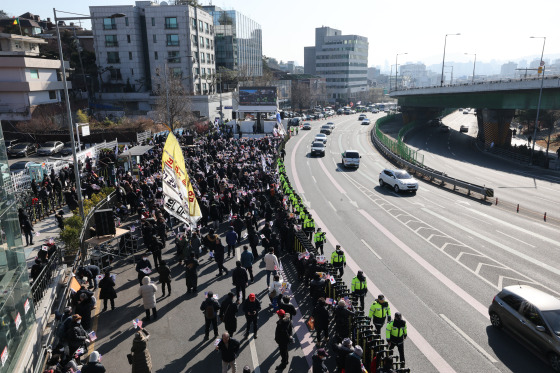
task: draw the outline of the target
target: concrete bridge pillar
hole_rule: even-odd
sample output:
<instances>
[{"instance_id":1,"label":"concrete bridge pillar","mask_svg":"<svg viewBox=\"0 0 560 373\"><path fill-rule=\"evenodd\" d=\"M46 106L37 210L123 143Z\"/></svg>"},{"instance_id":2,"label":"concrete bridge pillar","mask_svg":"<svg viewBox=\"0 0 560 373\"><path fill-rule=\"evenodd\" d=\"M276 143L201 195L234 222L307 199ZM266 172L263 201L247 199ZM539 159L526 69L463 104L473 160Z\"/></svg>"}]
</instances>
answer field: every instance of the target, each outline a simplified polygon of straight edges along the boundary
<instances>
[{"instance_id":1,"label":"concrete bridge pillar","mask_svg":"<svg viewBox=\"0 0 560 373\"><path fill-rule=\"evenodd\" d=\"M484 142L486 146L490 146L493 141L495 145L511 145L512 131L509 129L516 110L508 109L477 109L478 139Z\"/></svg>"}]
</instances>

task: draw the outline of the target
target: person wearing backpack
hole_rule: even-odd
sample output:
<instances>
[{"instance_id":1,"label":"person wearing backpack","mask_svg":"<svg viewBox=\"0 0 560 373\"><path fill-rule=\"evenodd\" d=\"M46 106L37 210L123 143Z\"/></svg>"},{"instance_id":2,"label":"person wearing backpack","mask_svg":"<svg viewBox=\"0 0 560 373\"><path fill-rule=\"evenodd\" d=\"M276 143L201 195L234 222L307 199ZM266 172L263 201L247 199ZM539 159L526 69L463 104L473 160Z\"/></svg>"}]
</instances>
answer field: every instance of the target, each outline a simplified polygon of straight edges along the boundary
<instances>
[{"instance_id":1,"label":"person wearing backpack","mask_svg":"<svg viewBox=\"0 0 560 373\"><path fill-rule=\"evenodd\" d=\"M283 370L288 364L289 357L288 354L288 346L290 342L293 333L293 329L291 320L289 315L286 314L284 310L279 310L276 312L279 317L279 319L276 324L275 336L275 340L279 347L281 359L281 364L275 368L278 370Z\"/></svg>"},{"instance_id":2,"label":"person wearing backpack","mask_svg":"<svg viewBox=\"0 0 560 373\"><path fill-rule=\"evenodd\" d=\"M217 339L218 335L217 316L220 309L220 305L218 301L214 299L214 295L212 291L207 292L207 298L203 301L200 307L200 310L203 311L205 319L205 335L204 340L209 340L209 333L210 325L212 325L214 331L214 335Z\"/></svg>"}]
</instances>

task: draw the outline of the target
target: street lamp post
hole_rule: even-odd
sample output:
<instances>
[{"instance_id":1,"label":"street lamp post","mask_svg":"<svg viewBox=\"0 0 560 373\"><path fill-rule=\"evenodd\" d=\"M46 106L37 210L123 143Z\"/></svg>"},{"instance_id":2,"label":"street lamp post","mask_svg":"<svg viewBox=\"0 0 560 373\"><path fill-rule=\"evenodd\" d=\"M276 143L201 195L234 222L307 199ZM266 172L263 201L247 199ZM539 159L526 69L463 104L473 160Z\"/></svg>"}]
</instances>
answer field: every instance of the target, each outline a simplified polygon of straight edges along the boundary
<instances>
[{"instance_id":1,"label":"street lamp post","mask_svg":"<svg viewBox=\"0 0 560 373\"><path fill-rule=\"evenodd\" d=\"M472 82L474 85L475 74L476 58L477 54L476 53L472 54L468 53L465 53L465 55L474 55L473 72L472 78Z\"/></svg>"},{"instance_id":2,"label":"street lamp post","mask_svg":"<svg viewBox=\"0 0 560 373\"><path fill-rule=\"evenodd\" d=\"M395 90L398 90L398 79L397 75L398 57L400 55L406 55L409 53L398 53L396 54L395 73Z\"/></svg>"},{"instance_id":3,"label":"street lamp post","mask_svg":"<svg viewBox=\"0 0 560 373\"><path fill-rule=\"evenodd\" d=\"M456 34L446 34L445 36L444 47L443 58L442 67L441 82L441 86L443 86L444 78L444 72L445 60L446 46L446 42L447 36L457 36L462 34L458 33Z\"/></svg>"},{"instance_id":4,"label":"street lamp post","mask_svg":"<svg viewBox=\"0 0 560 373\"><path fill-rule=\"evenodd\" d=\"M76 190L78 198L79 211L82 219L85 219L83 207L83 200L81 186L80 174L76 150L76 143L74 137L73 123L66 77L66 71L63 58L63 54L60 31L58 23L59 21L74 20L81 20L97 18L106 18L104 17L92 17L88 16L72 17L67 17L57 18L56 8L53 8L55 27L56 25L57 36L59 51L59 57L61 64L63 86L66 104L68 120L68 126L71 142L74 167L74 171L76 183ZM124 17L124 14L115 14L109 18L117 18ZM69 12L58 11L63 13L67 13ZM74 14L73 12L68 14Z\"/></svg>"},{"instance_id":5,"label":"street lamp post","mask_svg":"<svg viewBox=\"0 0 560 373\"><path fill-rule=\"evenodd\" d=\"M533 138L533 142L531 150L530 162L531 166L533 163L533 159L536 140L538 122L541 102L544 79L545 69L543 58L546 40L546 37L538 37L532 36L529 38L536 38L534 39L543 38L543 46L541 54L540 65L542 68L541 84L540 87L538 103L536 116L534 128Z\"/></svg>"}]
</instances>

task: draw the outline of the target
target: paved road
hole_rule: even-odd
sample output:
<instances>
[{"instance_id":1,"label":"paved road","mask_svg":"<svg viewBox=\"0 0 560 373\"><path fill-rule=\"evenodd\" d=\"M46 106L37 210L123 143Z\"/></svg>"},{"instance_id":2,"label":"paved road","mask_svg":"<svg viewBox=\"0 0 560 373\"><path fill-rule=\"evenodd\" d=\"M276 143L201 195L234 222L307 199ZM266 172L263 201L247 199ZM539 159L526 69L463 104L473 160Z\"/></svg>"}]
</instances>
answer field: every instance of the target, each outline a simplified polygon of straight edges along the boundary
<instances>
[{"instance_id":1,"label":"paved road","mask_svg":"<svg viewBox=\"0 0 560 373\"><path fill-rule=\"evenodd\" d=\"M428 127L422 131L418 131L407 138L407 143L424 154L424 164L435 169L445 172L450 176L466 180L479 185L485 185L494 189L495 196L504 203L504 207L513 211L518 203L521 210L529 209L535 212L532 216L539 220L543 219L543 213L547 212L549 218L554 217L560 224L560 216L557 212L560 208L560 201L557 197L560 193L560 173L536 167L526 166L495 157L477 149L474 143L478 130L475 116L471 114L466 115L459 112L455 112L443 119L444 124L450 126L450 132L442 132L440 128ZM468 134L459 132L461 124L469 126Z\"/></svg>"},{"instance_id":2,"label":"paved road","mask_svg":"<svg viewBox=\"0 0 560 373\"><path fill-rule=\"evenodd\" d=\"M560 246L560 238L555 227L503 211L498 208L453 194L423 182L417 195L399 195L378 185L378 172L391 165L371 146L368 136L370 126L362 126L355 115L334 118L336 129L329 138L325 158L310 158L308 154L311 140L325 121L314 122L312 131L302 131L288 143L286 164L292 184L302 196L319 224L327 233L327 254L338 242L348 251L350 272L345 274L345 280L349 282L356 271L362 268L368 278L370 291L366 303L370 303L380 291L387 297L394 312L397 308L409 322L409 338L406 342L407 365L419 372L521 372L532 371L547 372L551 369L539 358L501 331L494 330L489 324L487 308L499 288L518 283L528 283L558 296L560 281L559 260L556 253ZM340 153L347 149L358 149L362 155L360 168L356 171L343 169L340 163ZM372 121L381 115L369 115Z\"/></svg>"}]
</instances>

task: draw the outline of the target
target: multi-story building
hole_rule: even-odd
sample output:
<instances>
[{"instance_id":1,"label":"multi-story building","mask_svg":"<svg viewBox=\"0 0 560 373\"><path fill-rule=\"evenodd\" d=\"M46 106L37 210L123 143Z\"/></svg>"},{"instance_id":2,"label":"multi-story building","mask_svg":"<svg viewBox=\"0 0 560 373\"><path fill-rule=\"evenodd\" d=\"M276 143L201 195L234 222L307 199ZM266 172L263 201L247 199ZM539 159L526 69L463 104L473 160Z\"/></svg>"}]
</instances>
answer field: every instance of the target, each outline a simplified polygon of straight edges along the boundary
<instances>
[{"instance_id":1,"label":"multi-story building","mask_svg":"<svg viewBox=\"0 0 560 373\"><path fill-rule=\"evenodd\" d=\"M304 53L305 73L318 75L326 78L326 87L330 102L348 102L367 90L368 41L366 37L355 35L342 35L341 31L328 27L323 27L315 29L315 47L305 47Z\"/></svg>"},{"instance_id":2,"label":"multi-story building","mask_svg":"<svg viewBox=\"0 0 560 373\"><path fill-rule=\"evenodd\" d=\"M217 6L209 5L202 8L213 16L214 29L215 33L216 61L216 66L230 69L248 77L253 76L262 76L262 28L258 23L235 10L223 10Z\"/></svg>"},{"instance_id":3,"label":"multi-story building","mask_svg":"<svg viewBox=\"0 0 560 373\"><path fill-rule=\"evenodd\" d=\"M154 93L158 92L167 71L176 76L181 76L186 93L197 95L216 93L214 31L212 16L203 10L189 5L167 5L163 2L159 4L148 1L137 1L134 6L90 6L95 50L100 72L101 96L97 98L103 102L116 101L130 111L150 111L155 103ZM124 17L112 18L113 14L124 14Z\"/></svg>"},{"instance_id":4,"label":"multi-story building","mask_svg":"<svg viewBox=\"0 0 560 373\"><path fill-rule=\"evenodd\" d=\"M508 77L511 78L515 76L516 70L518 65L514 62L507 62L509 63L502 64L501 69L500 75L504 77Z\"/></svg>"},{"instance_id":5,"label":"multi-story building","mask_svg":"<svg viewBox=\"0 0 560 373\"><path fill-rule=\"evenodd\" d=\"M31 119L32 112L40 105L53 104L59 103L64 95L60 92L64 89L63 82L58 79L62 76L59 72L61 65L61 61L39 58L39 45L48 43L42 39L14 34L6 34L0 33L0 120L21 121ZM72 84L68 83L69 89Z\"/></svg>"}]
</instances>

